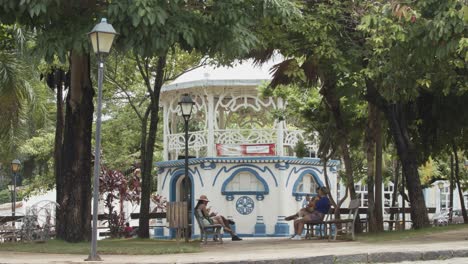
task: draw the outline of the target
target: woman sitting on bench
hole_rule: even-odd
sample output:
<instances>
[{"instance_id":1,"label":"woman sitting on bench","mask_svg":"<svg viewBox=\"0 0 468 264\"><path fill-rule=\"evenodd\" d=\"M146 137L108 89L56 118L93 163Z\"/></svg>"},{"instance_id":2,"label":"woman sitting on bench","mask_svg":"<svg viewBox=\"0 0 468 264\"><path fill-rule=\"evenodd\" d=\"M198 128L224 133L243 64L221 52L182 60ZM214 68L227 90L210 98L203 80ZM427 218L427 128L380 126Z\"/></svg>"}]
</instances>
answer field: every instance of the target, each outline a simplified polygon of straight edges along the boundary
<instances>
[{"instance_id":1,"label":"woman sitting on bench","mask_svg":"<svg viewBox=\"0 0 468 264\"><path fill-rule=\"evenodd\" d=\"M200 211L204 218L203 221L206 221L205 225L216 224L220 224L226 232L230 233L233 241L238 241L242 240L241 238L237 236L230 226L234 224L234 221L226 219L224 216L212 212L211 213L209 208L207 208L207 205L209 201L206 195L201 195L196 206L195 205L195 210L200 210Z\"/></svg>"},{"instance_id":2,"label":"woman sitting on bench","mask_svg":"<svg viewBox=\"0 0 468 264\"><path fill-rule=\"evenodd\" d=\"M294 219L294 232L295 230L294 236L290 239L296 240L300 240L303 229L305 224L310 223L315 223L319 222L323 220L325 214L327 214L330 209L330 202L327 196L328 192L327 187L318 187L317 190L318 195L315 199L311 199L308 207L302 209L294 215L285 218L285 220L290 220ZM310 209L313 208L313 210Z\"/></svg>"}]
</instances>

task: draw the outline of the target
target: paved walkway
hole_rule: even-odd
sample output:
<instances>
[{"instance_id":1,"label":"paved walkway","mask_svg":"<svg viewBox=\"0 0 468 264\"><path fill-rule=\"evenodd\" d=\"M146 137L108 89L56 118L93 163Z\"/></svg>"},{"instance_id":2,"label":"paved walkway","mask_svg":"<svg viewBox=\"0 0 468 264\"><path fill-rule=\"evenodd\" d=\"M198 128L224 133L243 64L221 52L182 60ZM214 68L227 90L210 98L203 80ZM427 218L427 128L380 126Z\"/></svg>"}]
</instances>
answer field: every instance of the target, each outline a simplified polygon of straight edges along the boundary
<instances>
[{"instance_id":1,"label":"paved walkway","mask_svg":"<svg viewBox=\"0 0 468 264\"><path fill-rule=\"evenodd\" d=\"M213 244L203 245L201 253L174 254L170 255L154 255L150 256L144 255L133 256L129 255L101 255L104 261L98 263L136 263L140 264L159 263L284 263L308 263L361 263L370 262L375 263L427 259L440 259L456 257L468 257L468 230L460 230L419 237L415 239L409 238L403 241L395 241L374 243L352 242L339 241L335 242L329 242L321 240L293 241L286 238L247 238L240 242L226 241L223 245ZM0 257L0 263L90 263L82 261L87 257L82 255L70 255L48 254L1 252Z\"/></svg>"}]
</instances>

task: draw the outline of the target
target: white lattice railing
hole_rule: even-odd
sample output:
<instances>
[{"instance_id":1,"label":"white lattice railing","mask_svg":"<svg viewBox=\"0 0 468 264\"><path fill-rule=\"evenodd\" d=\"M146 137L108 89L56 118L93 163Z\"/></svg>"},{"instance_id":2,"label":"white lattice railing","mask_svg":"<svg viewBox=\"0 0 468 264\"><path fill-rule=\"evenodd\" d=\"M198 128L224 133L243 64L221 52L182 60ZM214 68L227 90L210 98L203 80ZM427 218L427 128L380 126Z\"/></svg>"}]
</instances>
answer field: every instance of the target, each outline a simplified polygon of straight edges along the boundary
<instances>
[{"instance_id":1,"label":"white lattice railing","mask_svg":"<svg viewBox=\"0 0 468 264\"><path fill-rule=\"evenodd\" d=\"M230 129L228 130L216 130L214 134L214 142L217 144L255 144L276 143L276 130L272 129Z\"/></svg>"},{"instance_id":2,"label":"white lattice railing","mask_svg":"<svg viewBox=\"0 0 468 264\"><path fill-rule=\"evenodd\" d=\"M190 154L199 157L203 149L206 154L207 142L207 131L198 131L196 132L190 132L189 135L188 146ZM177 156L181 153L183 153L185 149L185 133L181 133L175 134L168 135L167 141L168 143L167 150L171 153Z\"/></svg>"},{"instance_id":3,"label":"white lattice railing","mask_svg":"<svg viewBox=\"0 0 468 264\"><path fill-rule=\"evenodd\" d=\"M229 129L227 130L215 130L213 135L214 139L213 140L214 144L230 144L234 145L239 144L267 144L272 143L277 144L277 129ZM189 155L200 157L205 155L209 152L208 147L215 149L215 146L208 146L208 132L206 131L189 132ZM183 153L185 149L185 133L180 133L178 134L172 134L167 136L167 144L166 149L174 158ZM283 147L293 149L299 140L304 139L303 134L304 132L300 130L283 130ZM316 144L305 142L311 150L316 150ZM289 151L284 153L285 156L294 156L293 152Z\"/></svg>"},{"instance_id":4,"label":"white lattice railing","mask_svg":"<svg viewBox=\"0 0 468 264\"><path fill-rule=\"evenodd\" d=\"M305 133L301 130L286 130L284 131L283 142L284 146L288 146L293 147L296 145L299 140L303 140L303 133Z\"/></svg>"}]
</instances>

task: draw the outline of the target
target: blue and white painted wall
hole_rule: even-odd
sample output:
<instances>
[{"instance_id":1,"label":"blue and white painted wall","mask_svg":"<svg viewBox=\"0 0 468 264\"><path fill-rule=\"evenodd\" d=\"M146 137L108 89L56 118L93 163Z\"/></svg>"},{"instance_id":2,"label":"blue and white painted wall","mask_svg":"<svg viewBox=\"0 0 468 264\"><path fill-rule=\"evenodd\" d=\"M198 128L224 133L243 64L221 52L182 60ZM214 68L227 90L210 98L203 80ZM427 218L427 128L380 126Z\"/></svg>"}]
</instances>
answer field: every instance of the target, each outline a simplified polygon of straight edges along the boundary
<instances>
[{"instance_id":1,"label":"blue and white painted wall","mask_svg":"<svg viewBox=\"0 0 468 264\"><path fill-rule=\"evenodd\" d=\"M308 194L315 195L316 186L325 186L325 180L323 174L323 166L319 159L282 157L256 157L220 158L198 158L189 160L189 175L192 185L192 209L195 205L198 197L203 194L207 195L210 200L209 205L216 211L228 218L232 218L236 223L236 232L242 236L289 236L293 231L292 223L283 221L285 216L292 214L301 208L304 197ZM182 187L181 182L184 176L184 160L179 160L172 161L158 162L158 193L168 198L169 201L177 201ZM329 161L327 169L332 195L336 197L337 176L336 167L339 161ZM199 236L198 226L194 225L193 236ZM164 236L170 236L169 231L165 229ZM197 222L192 219L192 223Z\"/></svg>"}]
</instances>

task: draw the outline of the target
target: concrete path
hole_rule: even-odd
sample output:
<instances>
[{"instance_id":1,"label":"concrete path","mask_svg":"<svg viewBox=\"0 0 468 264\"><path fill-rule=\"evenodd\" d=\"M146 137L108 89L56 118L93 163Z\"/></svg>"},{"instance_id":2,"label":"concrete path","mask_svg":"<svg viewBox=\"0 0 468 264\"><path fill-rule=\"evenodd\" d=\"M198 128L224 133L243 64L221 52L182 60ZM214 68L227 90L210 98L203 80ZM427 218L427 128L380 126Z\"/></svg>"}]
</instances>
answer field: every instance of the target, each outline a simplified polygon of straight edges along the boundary
<instances>
[{"instance_id":1,"label":"concrete path","mask_svg":"<svg viewBox=\"0 0 468 264\"><path fill-rule=\"evenodd\" d=\"M329 242L321 240L293 241L286 238L247 238L240 242L226 241L223 245L213 244L203 245L201 253L195 253L164 255L139 255L135 256L129 255L101 255L103 262L98 263L112 263L125 264L136 263L140 264L159 263L277 263L283 264L288 263L373 263L446 259L457 257L468 258L468 230L461 230L425 236L415 239L409 238L403 241L397 241L373 243L353 242ZM0 263L51 263L91 263L83 261L87 256L79 255L39 254L31 253L0 252Z\"/></svg>"}]
</instances>

